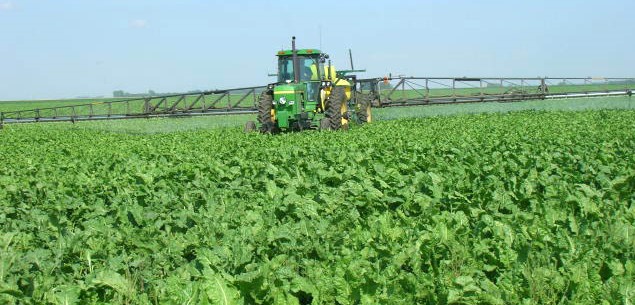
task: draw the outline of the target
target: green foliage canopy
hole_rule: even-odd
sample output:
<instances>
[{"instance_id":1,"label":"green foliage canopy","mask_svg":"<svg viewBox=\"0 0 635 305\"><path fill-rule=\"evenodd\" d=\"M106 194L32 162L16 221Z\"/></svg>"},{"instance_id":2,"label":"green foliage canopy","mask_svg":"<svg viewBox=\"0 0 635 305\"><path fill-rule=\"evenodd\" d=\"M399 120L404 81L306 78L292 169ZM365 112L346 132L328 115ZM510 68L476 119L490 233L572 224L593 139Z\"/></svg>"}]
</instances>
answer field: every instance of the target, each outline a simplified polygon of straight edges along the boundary
<instances>
[{"instance_id":1,"label":"green foliage canopy","mask_svg":"<svg viewBox=\"0 0 635 305\"><path fill-rule=\"evenodd\" d=\"M629 304L635 293L635 111L603 111L577 112L524 112L384 121L342 132L308 132L270 136L242 133L239 127L151 134L115 133L59 124L7 126L0 135L0 303L55 304L96 303L133 304L473 304Z\"/></svg>"}]
</instances>

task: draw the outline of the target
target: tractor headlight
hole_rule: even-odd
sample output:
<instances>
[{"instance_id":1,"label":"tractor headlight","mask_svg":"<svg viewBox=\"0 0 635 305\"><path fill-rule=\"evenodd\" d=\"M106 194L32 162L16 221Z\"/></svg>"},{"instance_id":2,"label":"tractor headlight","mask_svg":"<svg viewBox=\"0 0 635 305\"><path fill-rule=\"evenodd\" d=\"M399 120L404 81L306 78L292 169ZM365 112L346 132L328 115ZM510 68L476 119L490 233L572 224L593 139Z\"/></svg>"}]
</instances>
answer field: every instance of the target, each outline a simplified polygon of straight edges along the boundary
<instances>
[{"instance_id":1,"label":"tractor headlight","mask_svg":"<svg viewBox=\"0 0 635 305\"><path fill-rule=\"evenodd\" d=\"M279 103L283 105L286 104L286 99L283 95L283 97L280 97L279 102Z\"/></svg>"}]
</instances>

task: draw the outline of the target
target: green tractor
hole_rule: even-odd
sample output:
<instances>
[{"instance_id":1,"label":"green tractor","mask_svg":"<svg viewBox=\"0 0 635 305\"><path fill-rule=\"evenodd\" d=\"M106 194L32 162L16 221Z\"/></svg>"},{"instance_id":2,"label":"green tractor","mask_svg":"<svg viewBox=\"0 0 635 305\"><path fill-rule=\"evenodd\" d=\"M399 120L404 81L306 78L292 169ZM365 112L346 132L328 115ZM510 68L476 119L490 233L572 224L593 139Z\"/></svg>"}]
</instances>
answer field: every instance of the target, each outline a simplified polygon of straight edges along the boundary
<instances>
[{"instance_id":1,"label":"green tractor","mask_svg":"<svg viewBox=\"0 0 635 305\"><path fill-rule=\"evenodd\" d=\"M260 96L258 103L258 115L257 122L249 121L245 127L245 131L254 131L258 130L262 133L276 133L282 131L299 131L309 129L332 130L348 129L350 122L367 123L372 121L371 102L369 98L356 98L356 76L347 74L353 72L361 72L365 70L354 70L336 71L334 66L330 64L329 56L316 49L296 49L295 42L295 37L292 37L292 50L285 50L277 52L278 64L277 82L268 85L266 90Z\"/></svg>"}]
</instances>

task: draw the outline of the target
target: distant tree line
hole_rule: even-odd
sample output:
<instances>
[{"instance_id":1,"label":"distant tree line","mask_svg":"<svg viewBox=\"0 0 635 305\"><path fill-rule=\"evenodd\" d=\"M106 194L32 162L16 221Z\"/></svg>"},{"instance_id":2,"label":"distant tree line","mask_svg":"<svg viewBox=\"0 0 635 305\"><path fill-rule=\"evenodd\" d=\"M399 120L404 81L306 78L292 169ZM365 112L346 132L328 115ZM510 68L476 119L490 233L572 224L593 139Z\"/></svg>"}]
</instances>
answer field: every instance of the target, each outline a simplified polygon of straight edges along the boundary
<instances>
[{"instance_id":1,"label":"distant tree line","mask_svg":"<svg viewBox=\"0 0 635 305\"><path fill-rule=\"evenodd\" d=\"M624 85L633 84L635 83L635 79L627 79L625 80L616 80L608 81L608 84L620 85Z\"/></svg>"}]
</instances>

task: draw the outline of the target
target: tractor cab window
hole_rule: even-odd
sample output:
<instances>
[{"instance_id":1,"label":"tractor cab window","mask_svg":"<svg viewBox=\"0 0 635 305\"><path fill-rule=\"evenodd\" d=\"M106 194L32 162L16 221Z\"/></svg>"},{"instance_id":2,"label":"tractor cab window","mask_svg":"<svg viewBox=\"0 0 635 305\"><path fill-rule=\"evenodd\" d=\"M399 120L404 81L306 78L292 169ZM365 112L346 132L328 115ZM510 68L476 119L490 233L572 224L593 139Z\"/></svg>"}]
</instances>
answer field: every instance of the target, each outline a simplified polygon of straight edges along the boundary
<instances>
[{"instance_id":1,"label":"tractor cab window","mask_svg":"<svg viewBox=\"0 0 635 305\"><path fill-rule=\"evenodd\" d=\"M318 58L314 56L313 57L305 56L298 56L299 69L300 69L299 73L300 81L315 81L319 80ZM294 80L293 62L293 56L285 56L279 58L278 82L285 82Z\"/></svg>"},{"instance_id":2,"label":"tractor cab window","mask_svg":"<svg viewBox=\"0 0 635 305\"><path fill-rule=\"evenodd\" d=\"M294 80L294 76L293 67L292 57L280 57L279 60L278 78L278 82L283 82L292 81Z\"/></svg>"},{"instance_id":3,"label":"tractor cab window","mask_svg":"<svg viewBox=\"0 0 635 305\"><path fill-rule=\"evenodd\" d=\"M317 58L305 57L300 63L301 72L300 75L300 81L315 81L319 80L318 67L318 63Z\"/></svg>"}]
</instances>

